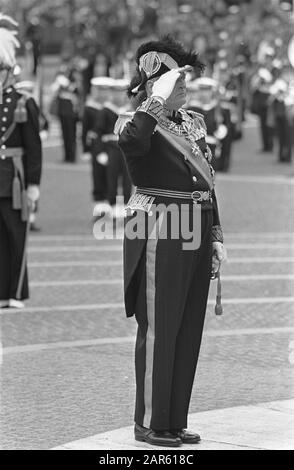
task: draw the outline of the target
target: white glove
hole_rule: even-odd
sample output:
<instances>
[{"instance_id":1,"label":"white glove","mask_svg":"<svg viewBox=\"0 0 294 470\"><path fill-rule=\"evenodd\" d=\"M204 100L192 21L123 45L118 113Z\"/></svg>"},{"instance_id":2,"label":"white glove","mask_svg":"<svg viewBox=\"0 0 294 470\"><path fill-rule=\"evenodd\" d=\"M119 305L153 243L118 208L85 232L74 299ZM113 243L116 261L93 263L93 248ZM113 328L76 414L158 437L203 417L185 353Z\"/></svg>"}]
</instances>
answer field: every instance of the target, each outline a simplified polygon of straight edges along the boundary
<instances>
[{"instance_id":1,"label":"white glove","mask_svg":"<svg viewBox=\"0 0 294 470\"><path fill-rule=\"evenodd\" d=\"M40 191L38 186L36 185L29 185L27 189L27 197L28 203L32 211L33 210L36 204L36 203L40 196Z\"/></svg>"},{"instance_id":2,"label":"white glove","mask_svg":"<svg viewBox=\"0 0 294 470\"><path fill-rule=\"evenodd\" d=\"M170 96L172 93L174 88L177 81L181 75L181 72L178 71L178 69L172 69L160 76L158 80L157 80L153 83L152 92L152 96L157 96L161 98L166 101Z\"/></svg>"},{"instance_id":3,"label":"white glove","mask_svg":"<svg viewBox=\"0 0 294 470\"><path fill-rule=\"evenodd\" d=\"M217 129L214 133L214 135L218 140L222 140L227 136L228 132L227 126L223 125L225 124L220 124Z\"/></svg>"},{"instance_id":4,"label":"white glove","mask_svg":"<svg viewBox=\"0 0 294 470\"><path fill-rule=\"evenodd\" d=\"M223 262L227 260L227 253L226 249L223 244L224 243L218 242L213 242L212 244L213 248L213 252L216 256L219 262Z\"/></svg>"},{"instance_id":5,"label":"white glove","mask_svg":"<svg viewBox=\"0 0 294 470\"><path fill-rule=\"evenodd\" d=\"M41 141L44 141L48 139L49 134L47 130L42 130L41 132L40 130L40 135Z\"/></svg>"},{"instance_id":6,"label":"white glove","mask_svg":"<svg viewBox=\"0 0 294 470\"><path fill-rule=\"evenodd\" d=\"M104 165L104 166L108 164L108 160L109 158L107 154L108 153L102 152L96 156L96 161L102 165Z\"/></svg>"},{"instance_id":7,"label":"white glove","mask_svg":"<svg viewBox=\"0 0 294 470\"><path fill-rule=\"evenodd\" d=\"M38 186L36 185L29 185L27 189L27 196L30 201L35 202L39 199L40 195L40 191Z\"/></svg>"}]
</instances>

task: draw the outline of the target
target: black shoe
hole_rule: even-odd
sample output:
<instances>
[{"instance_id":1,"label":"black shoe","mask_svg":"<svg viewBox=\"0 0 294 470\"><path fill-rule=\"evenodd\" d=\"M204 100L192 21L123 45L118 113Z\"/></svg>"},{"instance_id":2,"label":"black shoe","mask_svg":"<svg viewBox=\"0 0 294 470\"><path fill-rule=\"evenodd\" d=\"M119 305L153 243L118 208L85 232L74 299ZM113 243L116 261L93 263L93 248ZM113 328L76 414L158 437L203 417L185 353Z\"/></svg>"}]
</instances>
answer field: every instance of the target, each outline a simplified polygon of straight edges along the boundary
<instances>
[{"instance_id":1,"label":"black shoe","mask_svg":"<svg viewBox=\"0 0 294 470\"><path fill-rule=\"evenodd\" d=\"M151 429L143 427L135 423L134 432L135 436L135 440L143 442L147 442L148 444L156 446L173 447L178 447L182 445L182 440L178 437L174 435L167 431L155 431Z\"/></svg>"},{"instance_id":2,"label":"black shoe","mask_svg":"<svg viewBox=\"0 0 294 470\"><path fill-rule=\"evenodd\" d=\"M185 430L186 429L183 429L179 430L173 430L171 431L173 434L181 439L182 443L187 444L196 444L200 442L201 440L201 438L199 434Z\"/></svg>"}]
</instances>

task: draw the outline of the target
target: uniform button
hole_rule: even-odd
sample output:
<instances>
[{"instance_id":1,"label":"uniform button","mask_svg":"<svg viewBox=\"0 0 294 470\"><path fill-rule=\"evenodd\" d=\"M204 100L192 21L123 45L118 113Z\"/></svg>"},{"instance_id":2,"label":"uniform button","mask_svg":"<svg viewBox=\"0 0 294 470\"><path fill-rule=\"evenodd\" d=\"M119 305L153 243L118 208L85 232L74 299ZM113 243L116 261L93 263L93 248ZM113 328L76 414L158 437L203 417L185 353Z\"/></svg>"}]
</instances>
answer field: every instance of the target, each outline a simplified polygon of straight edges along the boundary
<instances>
[{"instance_id":1,"label":"uniform button","mask_svg":"<svg viewBox=\"0 0 294 470\"><path fill-rule=\"evenodd\" d=\"M7 148L6 145L2 145L1 148L2 149L6 149Z\"/></svg>"},{"instance_id":2,"label":"uniform button","mask_svg":"<svg viewBox=\"0 0 294 470\"><path fill-rule=\"evenodd\" d=\"M6 127L2 127L1 130L3 132L5 132L7 128Z\"/></svg>"},{"instance_id":3,"label":"uniform button","mask_svg":"<svg viewBox=\"0 0 294 470\"><path fill-rule=\"evenodd\" d=\"M10 110L6 107L4 109L5 114L6 113Z\"/></svg>"},{"instance_id":4,"label":"uniform button","mask_svg":"<svg viewBox=\"0 0 294 470\"><path fill-rule=\"evenodd\" d=\"M2 119L3 122L6 122L7 120L6 116L5 118L4 116Z\"/></svg>"},{"instance_id":5,"label":"uniform button","mask_svg":"<svg viewBox=\"0 0 294 470\"><path fill-rule=\"evenodd\" d=\"M5 160L6 156L5 158L5 155L1 155L1 159L4 160Z\"/></svg>"},{"instance_id":6,"label":"uniform button","mask_svg":"<svg viewBox=\"0 0 294 470\"><path fill-rule=\"evenodd\" d=\"M192 176L194 177L192 178L194 182L197 182L197 177L196 176Z\"/></svg>"},{"instance_id":7,"label":"uniform button","mask_svg":"<svg viewBox=\"0 0 294 470\"><path fill-rule=\"evenodd\" d=\"M12 99L11 101L11 98L7 98L6 101L7 103L11 103Z\"/></svg>"}]
</instances>

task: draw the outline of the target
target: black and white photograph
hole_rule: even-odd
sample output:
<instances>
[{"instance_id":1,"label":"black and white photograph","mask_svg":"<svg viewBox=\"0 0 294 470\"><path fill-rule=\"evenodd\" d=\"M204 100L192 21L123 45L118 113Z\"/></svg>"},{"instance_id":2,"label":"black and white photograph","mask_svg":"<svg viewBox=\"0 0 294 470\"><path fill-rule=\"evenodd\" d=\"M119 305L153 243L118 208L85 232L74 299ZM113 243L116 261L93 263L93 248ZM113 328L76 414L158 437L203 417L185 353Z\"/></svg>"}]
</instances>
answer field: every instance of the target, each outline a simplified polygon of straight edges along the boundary
<instances>
[{"instance_id":1,"label":"black and white photograph","mask_svg":"<svg viewBox=\"0 0 294 470\"><path fill-rule=\"evenodd\" d=\"M134 468L144 465L194 465L205 451L294 450L294 11L294 0L0 0L0 450L77 450L82 457L90 454L95 464Z\"/></svg>"}]
</instances>

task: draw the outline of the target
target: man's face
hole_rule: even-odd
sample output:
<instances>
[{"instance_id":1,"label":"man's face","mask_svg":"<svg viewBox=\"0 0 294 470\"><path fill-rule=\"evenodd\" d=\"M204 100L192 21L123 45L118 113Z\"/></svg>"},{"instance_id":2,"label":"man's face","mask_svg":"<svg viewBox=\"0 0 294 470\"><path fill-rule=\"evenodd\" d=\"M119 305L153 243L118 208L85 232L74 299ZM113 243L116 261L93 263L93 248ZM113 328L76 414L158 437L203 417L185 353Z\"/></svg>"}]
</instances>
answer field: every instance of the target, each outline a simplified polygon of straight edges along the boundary
<instances>
[{"instance_id":1,"label":"man's face","mask_svg":"<svg viewBox=\"0 0 294 470\"><path fill-rule=\"evenodd\" d=\"M176 110L183 106L186 103L187 95L185 76L185 73L183 72L178 79L171 94L167 100L166 101L166 107L170 110ZM150 80L154 83L159 77L155 79Z\"/></svg>"},{"instance_id":2,"label":"man's face","mask_svg":"<svg viewBox=\"0 0 294 470\"><path fill-rule=\"evenodd\" d=\"M183 106L186 103L187 95L185 76L183 72L178 79L176 83L172 93L168 99L167 98L166 104L167 108L172 110L176 110Z\"/></svg>"}]
</instances>

